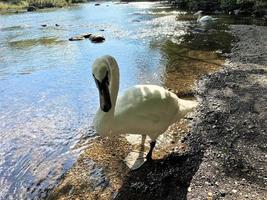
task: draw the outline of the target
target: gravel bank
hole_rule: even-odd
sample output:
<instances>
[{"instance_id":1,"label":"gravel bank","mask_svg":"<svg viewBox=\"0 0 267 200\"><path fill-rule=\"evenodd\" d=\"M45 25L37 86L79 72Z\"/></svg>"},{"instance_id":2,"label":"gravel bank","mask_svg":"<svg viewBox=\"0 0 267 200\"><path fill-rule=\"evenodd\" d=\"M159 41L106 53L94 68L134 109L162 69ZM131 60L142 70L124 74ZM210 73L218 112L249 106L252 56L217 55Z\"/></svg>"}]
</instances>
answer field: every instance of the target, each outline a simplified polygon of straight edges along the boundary
<instances>
[{"instance_id":1,"label":"gravel bank","mask_svg":"<svg viewBox=\"0 0 267 200\"><path fill-rule=\"evenodd\" d=\"M231 31L237 37L237 42L234 46L224 69L220 72L205 77L199 82L198 97L201 102L201 106L198 112L198 117L194 123L193 136L189 139L194 141L202 139L200 143L203 148L203 156L202 161L197 172L192 179L187 196L188 199L234 199L267 199L267 139L266 135L267 113L267 49L267 27L247 26L239 25L231 27Z\"/></svg>"}]
</instances>

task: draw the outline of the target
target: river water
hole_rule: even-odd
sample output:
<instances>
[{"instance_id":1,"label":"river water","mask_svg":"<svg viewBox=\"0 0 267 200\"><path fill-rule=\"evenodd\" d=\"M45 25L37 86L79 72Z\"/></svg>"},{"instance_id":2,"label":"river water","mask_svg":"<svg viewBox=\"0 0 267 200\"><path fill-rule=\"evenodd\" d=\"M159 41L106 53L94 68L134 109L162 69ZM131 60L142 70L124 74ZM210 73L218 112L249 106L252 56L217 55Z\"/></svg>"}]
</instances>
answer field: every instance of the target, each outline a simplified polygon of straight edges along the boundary
<instances>
[{"instance_id":1,"label":"river water","mask_svg":"<svg viewBox=\"0 0 267 200\"><path fill-rule=\"evenodd\" d=\"M172 10L159 3L139 3L119 4L108 2L96 7L90 3L70 8L29 13L4 15L0 15L0 153L0 199L37 199L45 197L48 191L52 189L62 176L73 164L79 155L95 136L91 123L98 104L98 93L91 75L91 65L97 57L107 54L114 56L119 63L121 77L120 86L121 90L136 84L146 83L157 84L177 89L177 79L181 81L182 88L186 88L198 76L211 70L215 70L222 62L215 51L229 50L230 37L226 31L220 32L216 31L210 32L194 26L195 22L187 19L177 21L177 17L181 12ZM97 33L105 36L106 41L99 44L92 43L88 40L70 42L67 38L86 32ZM219 36L224 36L222 40L213 41ZM189 63L192 67L188 66L188 59L191 59Z\"/></svg>"}]
</instances>

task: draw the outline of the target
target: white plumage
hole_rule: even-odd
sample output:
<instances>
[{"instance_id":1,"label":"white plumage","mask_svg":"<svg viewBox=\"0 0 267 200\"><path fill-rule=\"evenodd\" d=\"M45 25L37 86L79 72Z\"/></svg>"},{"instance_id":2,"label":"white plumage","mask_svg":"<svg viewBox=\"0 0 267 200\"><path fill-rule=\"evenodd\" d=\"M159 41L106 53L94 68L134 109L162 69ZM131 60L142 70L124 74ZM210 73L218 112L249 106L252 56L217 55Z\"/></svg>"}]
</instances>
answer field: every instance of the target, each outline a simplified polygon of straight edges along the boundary
<instances>
[{"instance_id":1,"label":"white plumage","mask_svg":"<svg viewBox=\"0 0 267 200\"><path fill-rule=\"evenodd\" d=\"M126 90L122 95L117 98L119 87L119 69L116 60L110 56L104 56L96 59L92 67L93 75L99 90L100 102L100 107L95 116L94 121L94 127L99 134L103 136L113 136L127 133L136 134L147 135L152 139L150 152L148 154L146 159L151 160L151 154L158 136L166 131L171 124L178 121L197 106L197 101L183 100L179 98L173 93L157 85L137 85Z\"/></svg>"},{"instance_id":2,"label":"white plumage","mask_svg":"<svg viewBox=\"0 0 267 200\"><path fill-rule=\"evenodd\" d=\"M216 18L214 18L210 16L206 15L207 16L202 16L203 11L198 11L198 12L193 15L199 16L198 17L197 22L198 22L203 25L213 22L218 19Z\"/></svg>"}]
</instances>

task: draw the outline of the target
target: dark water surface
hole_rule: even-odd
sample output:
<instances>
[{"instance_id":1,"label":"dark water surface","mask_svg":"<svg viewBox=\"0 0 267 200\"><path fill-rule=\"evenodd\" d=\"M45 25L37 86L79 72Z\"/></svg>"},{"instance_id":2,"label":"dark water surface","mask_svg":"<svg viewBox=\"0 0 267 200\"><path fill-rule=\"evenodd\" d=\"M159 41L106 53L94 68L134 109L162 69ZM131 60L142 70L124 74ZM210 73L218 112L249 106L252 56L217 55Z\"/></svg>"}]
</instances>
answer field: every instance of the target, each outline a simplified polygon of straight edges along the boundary
<instances>
[{"instance_id":1,"label":"dark water surface","mask_svg":"<svg viewBox=\"0 0 267 200\"><path fill-rule=\"evenodd\" d=\"M121 77L120 86L121 90L136 84L146 83L157 84L177 89L182 88L188 88L199 75L214 70L222 64L222 58L214 51L226 52L231 49L230 43L232 39L223 20L212 28L199 27L194 20L176 19L181 12L172 10L158 3L140 3L118 4L109 2L97 7L92 4L85 4L78 7L49 11L0 16L0 146L0 199L37 199L45 197L50 189L54 187L64 172L69 169L83 150L94 136L94 132L91 126L91 122L98 105L98 94L91 76L91 65L95 58L107 54L114 56L119 63ZM99 44L94 44L87 40L71 42L67 38L86 32L98 33L105 36L106 42ZM41 24L48 24L42 28Z\"/></svg>"}]
</instances>

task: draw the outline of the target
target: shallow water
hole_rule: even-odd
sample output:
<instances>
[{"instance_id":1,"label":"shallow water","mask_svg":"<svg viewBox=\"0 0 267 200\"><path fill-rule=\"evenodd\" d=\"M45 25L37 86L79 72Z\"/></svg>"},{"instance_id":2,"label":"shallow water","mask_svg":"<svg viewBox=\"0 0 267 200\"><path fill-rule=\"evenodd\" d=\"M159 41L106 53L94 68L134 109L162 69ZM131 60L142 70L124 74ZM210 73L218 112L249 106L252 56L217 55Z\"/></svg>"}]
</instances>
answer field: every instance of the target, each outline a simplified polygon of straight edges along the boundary
<instances>
[{"instance_id":1,"label":"shallow water","mask_svg":"<svg viewBox=\"0 0 267 200\"><path fill-rule=\"evenodd\" d=\"M88 145L95 134L91 126L91 122L98 105L98 94L91 76L91 65L96 57L109 54L116 58L120 66L121 81L120 86L121 90L136 84L147 83L163 85L185 93L190 90L195 78L220 66L223 59L214 51L219 50L225 52L229 51L231 38L227 32L227 28L221 23L215 27L209 28L198 27L194 21L177 20L178 11L174 11L158 3L133 3L125 4L105 3L97 7L92 4L84 4L78 7L50 11L0 16L0 136L0 199L25 199L42 198L46 196L48 191L54 187L64 172L70 168L84 148ZM90 32L104 35L106 39L105 43L97 44L92 43L88 40L70 42L67 38L86 32ZM48 24L42 28L41 24ZM224 39L217 40L218 36Z\"/></svg>"}]
</instances>

